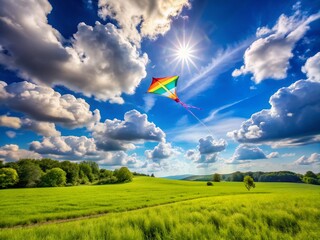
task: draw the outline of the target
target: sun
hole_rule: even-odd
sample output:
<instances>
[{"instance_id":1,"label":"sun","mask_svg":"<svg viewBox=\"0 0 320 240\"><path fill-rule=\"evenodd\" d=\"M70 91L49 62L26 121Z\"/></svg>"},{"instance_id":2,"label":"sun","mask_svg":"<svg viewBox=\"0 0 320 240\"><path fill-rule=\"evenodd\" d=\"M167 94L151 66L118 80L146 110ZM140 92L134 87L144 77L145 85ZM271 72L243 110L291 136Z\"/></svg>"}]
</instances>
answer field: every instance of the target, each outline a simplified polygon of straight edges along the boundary
<instances>
[{"instance_id":1,"label":"sun","mask_svg":"<svg viewBox=\"0 0 320 240\"><path fill-rule=\"evenodd\" d=\"M197 58L198 60L197 53L197 49L196 47L198 43L193 41L191 37L187 39L185 35L184 33L180 38L177 34L174 42L171 42L171 44L170 49L169 47L170 52L168 56L170 60L169 61L169 65L171 65L174 69L176 71L180 68L181 72L183 72L187 69L190 73L193 69L199 70L198 69L196 62Z\"/></svg>"},{"instance_id":2,"label":"sun","mask_svg":"<svg viewBox=\"0 0 320 240\"><path fill-rule=\"evenodd\" d=\"M182 61L187 61L189 62L191 60L192 56L192 49L187 46L182 46L178 48L176 54L178 58Z\"/></svg>"}]
</instances>

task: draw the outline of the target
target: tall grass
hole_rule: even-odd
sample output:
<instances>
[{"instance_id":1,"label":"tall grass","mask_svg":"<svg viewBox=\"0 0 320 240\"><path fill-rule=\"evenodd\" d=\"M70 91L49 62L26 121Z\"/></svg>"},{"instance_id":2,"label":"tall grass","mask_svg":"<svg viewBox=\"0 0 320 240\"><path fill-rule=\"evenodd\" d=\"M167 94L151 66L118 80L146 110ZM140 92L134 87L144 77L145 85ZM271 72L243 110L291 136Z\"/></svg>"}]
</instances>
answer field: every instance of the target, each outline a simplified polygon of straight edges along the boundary
<instances>
[{"instance_id":1,"label":"tall grass","mask_svg":"<svg viewBox=\"0 0 320 240\"><path fill-rule=\"evenodd\" d=\"M0 233L0 239L101 239L197 239L281 239L285 240L296 239L320 239L320 207L319 188L312 192L284 193L262 194L217 196L193 200L161 206L120 213L113 213L102 217L72 222L13 229L3 229Z\"/></svg>"},{"instance_id":2,"label":"tall grass","mask_svg":"<svg viewBox=\"0 0 320 240\"><path fill-rule=\"evenodd\" d=\"M270 185L259 183L258 187L252 192L248 192L243 185L243 183L217 183L212 187L207 187L205 182L196 182L178 181L146 177L137 177L132 183L111 185L93 186L85 186L58 188L11 189L4 190L0 190L0 227L13 226L19 224L27 224L43 222L56 219L65 219L102 213L106 213L123 211L141 208L185 200L211 196L239 194L266 193L264 192L298 191L303 188L305 192L311 187L307 185L282 183Z\"/></svg>"}]
</instances>

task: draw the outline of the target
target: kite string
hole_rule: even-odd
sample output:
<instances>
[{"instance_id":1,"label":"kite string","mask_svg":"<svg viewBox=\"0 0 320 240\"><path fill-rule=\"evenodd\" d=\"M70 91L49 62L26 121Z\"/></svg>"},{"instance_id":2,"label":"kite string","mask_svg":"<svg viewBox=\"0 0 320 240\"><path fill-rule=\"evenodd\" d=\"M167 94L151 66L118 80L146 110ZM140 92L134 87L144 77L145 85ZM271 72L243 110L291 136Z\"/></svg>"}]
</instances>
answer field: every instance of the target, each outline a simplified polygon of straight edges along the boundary
<instances>
[{"instance_id":1,"label":"kite string","mask_svg":"<svg viewBox=\"0 0 320 240\"><path fill-rule=\"evenodd\" d=\"M207 125L202 121L190 110L188 105L180 101L178 102L193 116L208 130L211 135L213 135L213 134ZM198 109L200 108L194 107L192 107Z\"/></svg>"}]
</instances>

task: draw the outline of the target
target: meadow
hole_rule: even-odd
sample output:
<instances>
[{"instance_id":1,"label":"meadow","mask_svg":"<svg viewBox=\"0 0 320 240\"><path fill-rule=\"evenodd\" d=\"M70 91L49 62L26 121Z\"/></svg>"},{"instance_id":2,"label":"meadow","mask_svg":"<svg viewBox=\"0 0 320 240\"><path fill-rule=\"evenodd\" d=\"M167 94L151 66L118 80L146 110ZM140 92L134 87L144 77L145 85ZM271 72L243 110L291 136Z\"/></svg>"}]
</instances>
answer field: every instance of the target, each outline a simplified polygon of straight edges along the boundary
<instances>
[{"instance_id":1,"label":"meadow","mask_svg":"<svg viewBox=\"0 0 320 240\"><path fill-rule=\"evenodd\" d=\"M0 195L2 203L0 207L0 239L320 239L320 187L314 185L287 183L257 183L255 190L247 191L242 183L228 182L214 183L213 187L208 187L205 182L196 182L180 181L143 177L136 177L132 183L114 185L69 187L63 188L15 189L1 190ZM93 216L87 219L78 219L82 216ZM67 223L62 220L69 219Z\"/></svg>"}]
</instances>

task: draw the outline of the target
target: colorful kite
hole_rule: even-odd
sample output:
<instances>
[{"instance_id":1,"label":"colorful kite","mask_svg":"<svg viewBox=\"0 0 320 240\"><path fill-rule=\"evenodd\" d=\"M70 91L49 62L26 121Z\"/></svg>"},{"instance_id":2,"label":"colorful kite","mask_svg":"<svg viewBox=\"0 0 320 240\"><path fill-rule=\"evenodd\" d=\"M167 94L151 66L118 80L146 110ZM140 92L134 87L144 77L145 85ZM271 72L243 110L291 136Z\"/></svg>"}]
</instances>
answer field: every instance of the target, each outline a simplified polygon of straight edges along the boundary
<instances>
[{"instance_id":1,"label":"colorful kite","mask_svg":"<svg viewBox=\"0 0 320 240\"><path fill-rule=\"evenodd\" d=\"M149 93L157 94L171 99L180 104L191 114L203 125L207 128L207 126L189 109L191 108L200 109L196 107L183 103L178 97L176 92L177 84L179 76L169 76L171 77L156 78L152 78L152 82L147 91Z\"/></svg>"}]
</instances>

